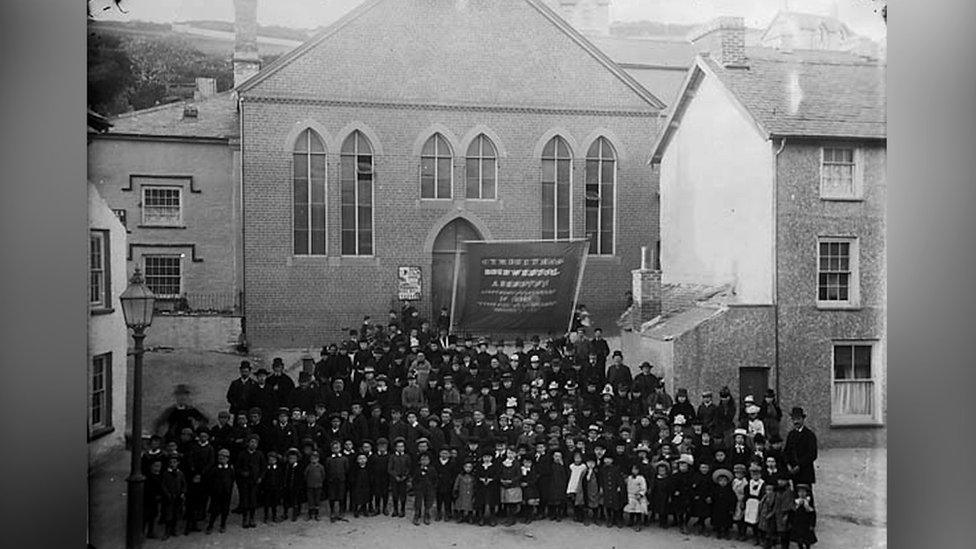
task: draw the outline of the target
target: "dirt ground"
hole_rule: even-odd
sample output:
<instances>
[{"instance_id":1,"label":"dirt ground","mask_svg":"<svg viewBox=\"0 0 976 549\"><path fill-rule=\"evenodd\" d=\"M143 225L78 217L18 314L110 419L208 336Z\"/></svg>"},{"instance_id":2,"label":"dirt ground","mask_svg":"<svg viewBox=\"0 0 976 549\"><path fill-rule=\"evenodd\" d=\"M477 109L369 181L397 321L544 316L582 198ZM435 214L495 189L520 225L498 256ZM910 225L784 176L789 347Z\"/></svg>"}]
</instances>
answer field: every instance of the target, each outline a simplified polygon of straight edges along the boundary
<instances>
[{"instance_id":1,"label":"dirt ground","mask_svg":"<svg viewBox=\"0 0 976 549\"><path fill-rule=\"evenodd\" d=\"M590 548L675 547L729 548L753 546L742 542L682 535L675 529L646 528L639 534L631 530L544 521L528 525L485 527L436 522L429 526L414 526L410 520L385 517L361 518L339 523L297 521L241 530L238 515L232 515L225 534L178 536L165 541L147 540L144 547L191 548L208 547L231 548L319 548L325 544L354 549L396 545L403 548L460 547L467 549L533 547L540 549ZM886 449L824 449L818 460L815 493L819 516L817 530L820 547L833 547L881 549L887 546L886 489ZM235 375L241 357L229 353L196 351L148 353L145 371L145 432L162 411L172 403L172 390L177 383L187 383L191 389L190 401L212 419L223 405L226 386ZM124 547L126 490L128 454L119 450L91 468L90 479L90 540L97 549ZM253 352L253 361L268 364L272 356L283 356L290 373L297 377L302 351Z\"/></svg>"}]
</instances>

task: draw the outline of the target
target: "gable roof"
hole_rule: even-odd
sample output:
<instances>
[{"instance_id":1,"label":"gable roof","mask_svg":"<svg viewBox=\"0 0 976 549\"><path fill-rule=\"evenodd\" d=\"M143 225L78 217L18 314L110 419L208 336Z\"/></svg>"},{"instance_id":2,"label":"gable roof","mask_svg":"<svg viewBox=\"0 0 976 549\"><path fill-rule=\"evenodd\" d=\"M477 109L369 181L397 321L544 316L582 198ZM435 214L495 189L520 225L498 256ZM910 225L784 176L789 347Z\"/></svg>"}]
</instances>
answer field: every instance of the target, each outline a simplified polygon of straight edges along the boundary
<instances>
[{"instance_id":1,"label":"gable roof","mask_svg":"<svg viewBox=\"0 0 976 549\"><path fill-rule=\"evenodd\" d=\"M123 114L112 120L114 128L104 136L132 135L162 137L229 139L239 135L239 125L236 104L231 91L226 91L195 101L181 101L148 108ZM189 103L197 108L197 118L183 118L184 108Z\"/></svg>"},{"instance_id":2,"label":"gable roof","mask_svg":"<svg viewBox=\"0 0 976 549\"><path fill-rule=\"evenodd\" d=\"M744 110L764 139L779 137L866 139L886 140L886 106L885 63L872 61L848 52L805 50L786 53L770 48L746 48L748 68L727 68L708 56L699 56L687 77L677 103L653 149L650 162L659 162L681 119L686 104L693 99L693 91L701 77L716 78L738 106Z\"/></svg>"},{"instance_id":3,"label":"gable roof","mask_svg":"<svg viewBox=\"0 0 976 549\"><path fill-rule=\"evenodd\" d=\"M519 0L534 8L558 29L583 49L588 55L594 59L645 102L657 110L663 109L665 104L591 42L564 20L541 0ZM376 7L391 0L365 0L363 3L307 41L303 45L280 57L236 88L237 92L243 94L251 90L257 85L291 64L317 46Z\"/></svg>"}]
</instances>

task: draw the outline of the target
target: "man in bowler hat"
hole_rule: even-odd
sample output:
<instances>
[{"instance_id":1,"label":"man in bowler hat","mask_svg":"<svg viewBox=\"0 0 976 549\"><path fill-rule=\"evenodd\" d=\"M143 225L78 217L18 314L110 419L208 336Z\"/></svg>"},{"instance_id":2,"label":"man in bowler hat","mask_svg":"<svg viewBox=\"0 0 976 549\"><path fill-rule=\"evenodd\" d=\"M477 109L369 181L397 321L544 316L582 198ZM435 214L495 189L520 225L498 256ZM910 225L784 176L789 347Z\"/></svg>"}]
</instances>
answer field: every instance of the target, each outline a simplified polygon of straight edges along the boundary
<instances>
[{"instance_id":1,"label":"man in bowler hat","mask_svg":"<svg viewBox=\"0 0 976 549\"><path fill-rule=\"evenodd\" d=\"M814 463L817 458L817 439L813 431L804 424L806 415L802 407L793 407L790 413L793 428L787 436L784 451L784 457L788 470L792 477L793 482L797 484L808 484L812 486L815 482L815 470Z\"/></svg>"}]
</instances>

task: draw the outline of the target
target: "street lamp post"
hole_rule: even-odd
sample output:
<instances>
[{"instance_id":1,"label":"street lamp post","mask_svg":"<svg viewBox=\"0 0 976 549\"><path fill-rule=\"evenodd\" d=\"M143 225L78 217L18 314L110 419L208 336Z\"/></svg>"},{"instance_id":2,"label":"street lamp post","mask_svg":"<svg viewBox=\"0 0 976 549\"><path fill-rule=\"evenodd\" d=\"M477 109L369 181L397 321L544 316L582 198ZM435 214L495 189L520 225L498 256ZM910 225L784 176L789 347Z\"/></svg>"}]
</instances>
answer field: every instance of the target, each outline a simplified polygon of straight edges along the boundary
<instances>
[{"instance_id":1,"label":"street lamp post","mask_svg":"<svg viewBox=\"0 0 976 549\"><path fill-rule=\"evenodd\" d=\"M141 470L142 420L142 377L143 343L146 328L151 324L154 305L154 295L144 283L141 271L136 268L129 285L120 297L123 314L127 327L133 330L134 350L134 364L132 389L133 393L132 400L133 406L131 418L131 449L130 474L127 480L127 511L126 544L127 549L139 549L143 544L143 511L144 477Z\"/></svg>"}]
</instances>

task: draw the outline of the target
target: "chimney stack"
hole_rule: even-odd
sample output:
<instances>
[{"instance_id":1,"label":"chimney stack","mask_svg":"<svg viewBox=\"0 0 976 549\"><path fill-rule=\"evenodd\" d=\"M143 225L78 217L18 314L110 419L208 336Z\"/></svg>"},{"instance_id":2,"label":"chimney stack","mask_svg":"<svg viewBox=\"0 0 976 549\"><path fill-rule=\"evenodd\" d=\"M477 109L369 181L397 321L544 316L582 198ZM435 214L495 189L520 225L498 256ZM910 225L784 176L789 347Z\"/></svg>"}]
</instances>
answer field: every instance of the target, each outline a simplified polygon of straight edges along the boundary
<instances>
[{"instance_id":1,"label":"chimney stack","mask_svg":"<svg viewBox=\"0 0 976 549\"><path fill-rule=\"evenodd\" d=\"M234 0L235 20L235 49L233 57L234 83L235 88L256 74L260 69L260 60L257 47L257 0Z\"/></svg>"},{"instance_id":2,"label":"chimney stack","mask_svg":"<svg viewBox=\"0 0 976 549\"><path fill-rule=\"evenodd\" d=\"M698 53L706 54L717 60L720 64L728 68L747 68L745 52L745 26L743 17L723 16L715 19L692 32L688 37Z\"/></svg>"},{"instance_id":3,"label":"chimney stack","mask_svg":"<svg viewBox=\"0 0 976 549\"><path fill-rule=\"evenodd\" d=\"M198 77L195 79L196 89L194 93L194 100L200 100L212 96L216 94L216 78Z\"/></svg>"},{"instance_id":4,"label":"chimney stack","mask_svg":"<svg viewBox=\"0 0 976 549\"><path fill-rule=\"evenodd\" d=\"M645 246L641 246L641 268L632 270L632 284L633 306L631 314L632 327L635 332L639 332L643 324L659 316L662 310L662 300L661 271L654 269L655 259L649 256L649 249Z\"/></svg>"}]
</instances>

